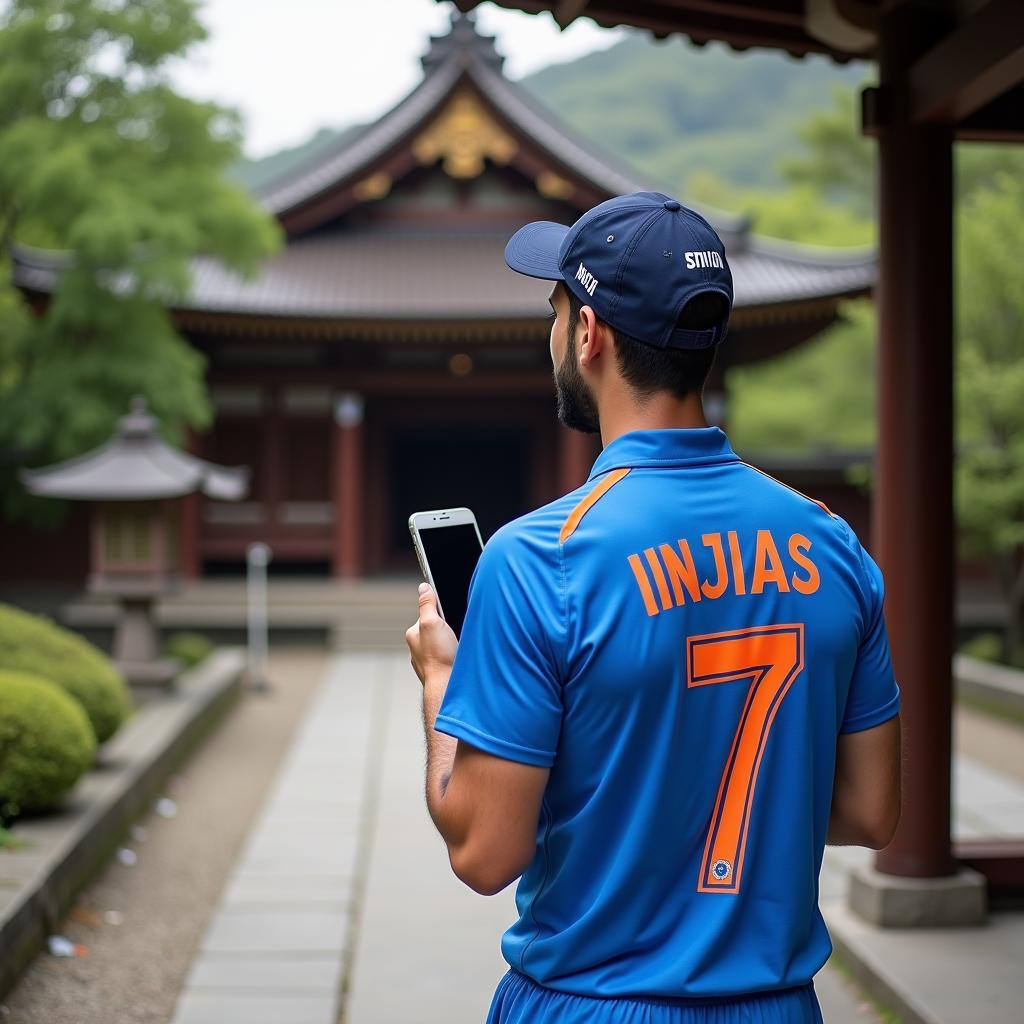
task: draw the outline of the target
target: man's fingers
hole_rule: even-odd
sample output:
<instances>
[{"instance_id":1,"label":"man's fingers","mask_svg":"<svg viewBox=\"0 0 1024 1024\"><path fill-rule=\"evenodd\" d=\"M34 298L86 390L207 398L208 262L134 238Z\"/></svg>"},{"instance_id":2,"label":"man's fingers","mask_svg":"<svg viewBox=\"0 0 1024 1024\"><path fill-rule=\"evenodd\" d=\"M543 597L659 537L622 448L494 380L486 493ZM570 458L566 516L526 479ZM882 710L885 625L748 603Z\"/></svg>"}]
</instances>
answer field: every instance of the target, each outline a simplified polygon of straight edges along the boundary
<instances>
[{"instance_id":1,"label":"man's fingers","mask_svg":"<svg viewBox=\"0 0 1024 1024\"><path fill-rule=\"evenodd\" d=\"M438 618L438 615L434 593L428 584L422 583L419 588L418 602L420 619Z\"/></svg>"}]
</instances>

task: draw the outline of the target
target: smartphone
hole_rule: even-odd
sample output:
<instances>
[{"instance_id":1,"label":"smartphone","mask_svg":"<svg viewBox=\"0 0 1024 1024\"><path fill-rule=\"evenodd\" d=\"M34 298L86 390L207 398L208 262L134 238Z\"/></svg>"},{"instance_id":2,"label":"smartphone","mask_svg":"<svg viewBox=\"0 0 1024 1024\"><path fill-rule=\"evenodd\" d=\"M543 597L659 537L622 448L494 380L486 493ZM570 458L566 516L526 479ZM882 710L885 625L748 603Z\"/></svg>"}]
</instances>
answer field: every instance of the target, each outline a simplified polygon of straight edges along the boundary
<instances>
[{"instance_id":1,"label":"smartphone","mask_svg":"<svg viewBox=\"0 0 1024 1024\"><path fill-rule=\"evenodd\" d=\"M441 615L459 638L466 613L470 580L482 550L483 544L474 513L467 507L418 512L410 516L408 522L419 563L425 579L434 590Z\"/></svg>"}]
</instances>

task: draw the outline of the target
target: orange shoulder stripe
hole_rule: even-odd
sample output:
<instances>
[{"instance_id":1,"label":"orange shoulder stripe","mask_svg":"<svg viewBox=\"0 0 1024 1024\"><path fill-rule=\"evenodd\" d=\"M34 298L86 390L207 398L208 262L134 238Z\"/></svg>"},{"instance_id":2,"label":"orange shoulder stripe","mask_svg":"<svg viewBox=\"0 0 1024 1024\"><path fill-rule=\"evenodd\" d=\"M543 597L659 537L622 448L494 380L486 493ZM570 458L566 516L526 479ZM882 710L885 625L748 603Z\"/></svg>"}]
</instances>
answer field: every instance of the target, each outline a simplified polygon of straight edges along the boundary
<instances>
[{"instance_id":1,"label":"orange shoulder stripe","mask_svg":"<svg viewBox=\"0 0 1024 1024\"><path fill-rule=\"evenodd\" d=\"M566 520L561 530L559 539L562 544L576 529L582 519L592 506L607 492L630 472L630 467L622 467L608 473L575 507Z\"/></svg>"},{"instance_id":2,"label":"orange shoulder stripe","mask_svg":"<svg viewBox=\"0 0 1024 1024\"><path fill-rule=\"evenodd\" d=\"M831 517L837 518L835 514L821 501L807 495L803 492L782 481L761 469L748 463L742 462L741 464L759 473L769 479L783 486L818 506Z\"/></svg>"}]
</instances>

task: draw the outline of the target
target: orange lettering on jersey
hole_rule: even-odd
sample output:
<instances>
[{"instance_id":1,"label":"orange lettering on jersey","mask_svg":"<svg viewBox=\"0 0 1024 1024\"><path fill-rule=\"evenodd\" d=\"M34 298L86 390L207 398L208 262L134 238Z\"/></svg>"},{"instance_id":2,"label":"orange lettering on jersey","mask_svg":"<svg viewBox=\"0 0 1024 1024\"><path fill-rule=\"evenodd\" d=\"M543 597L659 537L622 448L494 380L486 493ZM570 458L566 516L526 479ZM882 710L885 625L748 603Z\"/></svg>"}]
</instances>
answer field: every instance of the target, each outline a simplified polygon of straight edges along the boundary
<instances>
[{"instance_id":1,"label":"orange lettering on jersey","mask_svg":"<svg viewBox=\"0 0 1024 1024\"><path fill-rule=\"evenodd\" d=\"M691 602L701 601L701 592L696 570L688 543L685 539L680 539L678 543L679 555L671 545L663 543L658 547L667 570L677 607L684 604L683 586L689 595Z\"/></svg>"},{"instance_id":2,"label":"orange lettering on jersey","mask_svg":"<svg viewBox=\"0 0 1024 1024\"><path fill-rule=\"evenodd\" d=\"M629 554L628 560L640 590L648 616L653 616L659 613L647 574L640 559L637 554Z\"/></svg>"},{"instance_id":3,"label":"orange lettering on jersey","mask_svg":"<svg viewBox=\"0 0 1024 1024\"><path fill-rule=\"evenodd\" d=\"M728 531L727 536L732 568L735 594L740 595L746 594L744 572L737 531Z\"/></svg>"},{"instance_id":4,"label":"orange lettering on jersey","mask_svg":"<svg viewBox=\"0 0 1024 1024\"><path fill-rule=\"evenodd\" d=\"M728 576L726 568L724 552L720 533L702 534L702 542L705 547L712 548L717 576L715 583L711 584L710 578L704 581L701 586L702 593L709 599L720 598L725 591L728 584Z\"/></svg>"},{"instance_id":5,"label":"orange lettering on jersey","mask_svg":"<svg viewBox=\"0 0 1024 1024\"><path fill-rule=\"evenodd\" d=\"M660 562L654 548L648 548L643 552L650 566L658 592L663 610L667 610L672 607L672 603L667 582Z\"/></svg>"},{"instance_id":6,"label":"orange lettering on jersey","mask_svg":"<svg viewBox=\"0 0 1024 1024\"><path fill-rule=\"evenodd\" d=\"M774 583L780 592L788 593L790 589L778 550L769 530L757 530L753 579L751 589L751 594L761 594L766 583Z\"/></svg>"},{"instance_id":7,"label":"orange lettering on jersey","mask_svg":"<svg viewBox=\"0 0 1024 1024\"><path fill-rule=\"evenodd\" d=\"M806 537L799 534L793 534L789 539L788 547L790 558L809 574L806 579L799 577L795 571L791 578L793 588L798 592L805 595L814 594L820 587L820 577L817 567L802 551L808 551L813 543Z\"/></svg>"}]
</instances>

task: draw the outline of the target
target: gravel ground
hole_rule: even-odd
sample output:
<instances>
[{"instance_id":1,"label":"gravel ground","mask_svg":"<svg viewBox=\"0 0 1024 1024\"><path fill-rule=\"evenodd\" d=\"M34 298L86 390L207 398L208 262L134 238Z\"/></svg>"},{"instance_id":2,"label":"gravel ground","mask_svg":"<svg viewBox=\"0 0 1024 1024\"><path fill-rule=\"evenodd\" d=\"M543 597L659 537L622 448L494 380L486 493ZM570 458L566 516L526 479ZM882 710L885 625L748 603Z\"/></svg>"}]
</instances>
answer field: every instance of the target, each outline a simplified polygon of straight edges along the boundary
<instances>
[{"instance_id":1,"label":"gravel ground","mask_svg":"<svg viewBox=\"0 0 1024 1024\"><path fill-rule=\"evenodd\" d=\"M270 651L269 677L275 689L266 695L247 694L170 781L165 792L177 805L177 815L168 819L150 811L136 824L146 831L126 843L137 855L137 862L129 868L115 859L83 893L59 933L88 948L88 957L58 958L43 952L35 958L0 1011L1 1024L165 1024L170 1019L182 985L224 883L294 731L325 669L327 650L283 646Z\"/></svg>"},{"instance_id":2,"label":"gravel ground","mask_svg":"<svg viewBox=\"0 0 1024 1024\"><path fill-rule=\"evenodd\" d=\"M89 948L87 958L60 958L40 953L0 1010L0 1024L165 1024L170 1019L181 988L218 897L290 739L326 667L327 650L294 647L272 649L269 674L276 688L268 695L248 695L169 782L166 792L177 804L176 816L168 819L151 812L137 822L146 832L126 844L137 853L137 863L130 868L115 860L83 894L59 933ZM956 748L995 768L1024 779L1024 729L960 705L955 712ZM860 1003L859 991L835 971L827 981ZM878 1019L862 1001L858 1020ZM110 923L109 912L119 915L120 924Z\"/></svg>"}]
</instances>

